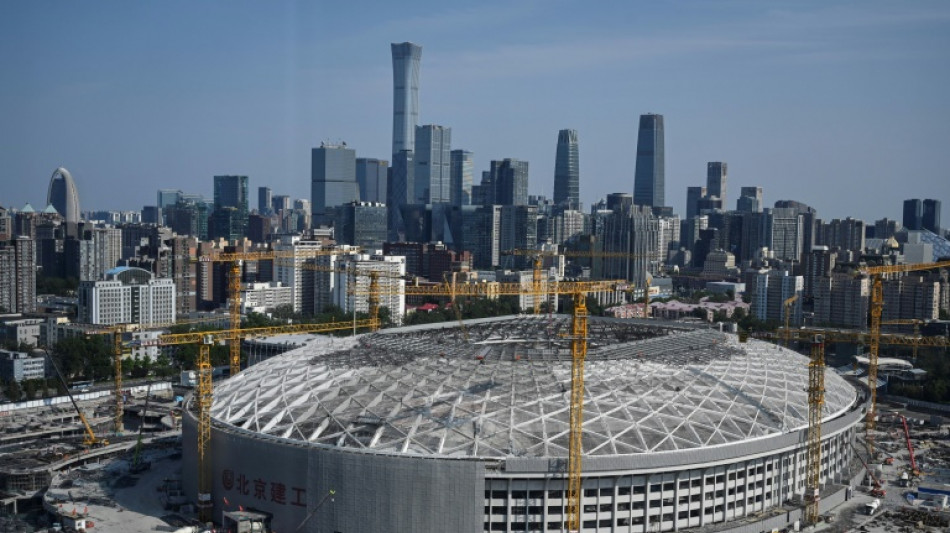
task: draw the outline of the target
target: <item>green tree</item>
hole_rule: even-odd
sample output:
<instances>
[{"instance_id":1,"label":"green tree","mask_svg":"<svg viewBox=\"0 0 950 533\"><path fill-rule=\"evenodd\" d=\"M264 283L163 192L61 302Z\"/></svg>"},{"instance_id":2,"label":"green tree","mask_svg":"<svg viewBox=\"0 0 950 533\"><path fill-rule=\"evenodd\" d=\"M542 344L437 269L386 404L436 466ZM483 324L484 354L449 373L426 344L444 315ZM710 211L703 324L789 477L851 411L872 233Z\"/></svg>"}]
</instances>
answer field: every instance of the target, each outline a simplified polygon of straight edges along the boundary
<instances>
[{"instance_id":1,"label":"green tree","mask_svg":"<svg viewBox=\"0 0 950 533\"><path fill-rule=\"evenodd\" d=\"M17 402L21 397L23 392L19 383L15 379L11 378L5 385L4 393L7 398L12 402Z\"/></svg>"}]
</instances>

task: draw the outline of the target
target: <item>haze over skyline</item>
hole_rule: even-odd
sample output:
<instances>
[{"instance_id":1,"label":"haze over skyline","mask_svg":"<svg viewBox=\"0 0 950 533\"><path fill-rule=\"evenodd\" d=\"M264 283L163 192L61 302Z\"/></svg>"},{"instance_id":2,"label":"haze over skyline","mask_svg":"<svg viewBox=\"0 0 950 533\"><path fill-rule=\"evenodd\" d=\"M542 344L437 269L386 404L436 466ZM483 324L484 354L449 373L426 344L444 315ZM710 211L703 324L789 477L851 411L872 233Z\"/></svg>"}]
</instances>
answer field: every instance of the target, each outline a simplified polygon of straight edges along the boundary
<instances>
[{"instance_id":1,"label":"haze over skyline","mask_svg":"<svg viewBox=\"0 0 950 533\"><path fill-rule=\"evenodd\" d=\"M562 2L486 2L460 9L434 2L347 5L343 3L86 3L9 2L0 5L0 65L6 81L0 85L0 206L45 205L48 180L59 165L69 169L76 182L83 210L136 210L155 203L156 189L169 188L211 195L214 174L245 174L252 188L269 185L275 193L310 199L310 149L325 141L345 141L360 157L391 158L392 68L389 43L411 41L422 46L419 123L452 127L453 147L474 152L476 184L492 159L517 158L530 162L530 193L552 197L557 134L564 127L578 130L581 198L586 207L611 192L632 193L638 116L650 112L665 115L666 199L682 217L688 185L705 185L707 161L726 161L729 167L727 208L734 209L740 186L763 186L766 206L780 199L796 199L817 208L821 218L901 219L901 202L907 198L935 198L950 206L950 105L944 93L950 79L950 4L943 2L759 2L740 0L714 3L684 1L647 5L619 2L585 5Z\"/></svg>"}]
</instances>

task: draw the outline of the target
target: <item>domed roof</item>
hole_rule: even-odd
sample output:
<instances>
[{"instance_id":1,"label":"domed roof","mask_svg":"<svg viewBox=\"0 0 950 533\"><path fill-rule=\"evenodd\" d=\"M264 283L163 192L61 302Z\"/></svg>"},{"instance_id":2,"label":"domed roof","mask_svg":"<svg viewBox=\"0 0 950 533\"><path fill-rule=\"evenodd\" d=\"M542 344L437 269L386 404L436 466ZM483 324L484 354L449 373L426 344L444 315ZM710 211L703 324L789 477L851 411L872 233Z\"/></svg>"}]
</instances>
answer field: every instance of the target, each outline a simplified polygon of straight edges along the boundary
<instances>
[{"instance_id":1,"label":"domed roof","mask_svg":"<svg viewBox=\"0 0 950 533\"><path fill-rule=\"evenodd\" d=\"M569 317L544 318L532 317L487 320L467 327L468 343L456 325L401 328L359 337L318 341L256 365L216 387L211 417L232 427L293 441L372 452L471 457L566 457L568 452L569 410L571 366ZM585 368L584 455L621 455L704 448L786 433L807 427L807 357L765 342L739 343L736 337L711 330L678 330L632 324L628 320L591 320L589 349ZM856 390L833 372L826 372L825 419L846 411L856 398Z\"/></svg>"}]
</instances>

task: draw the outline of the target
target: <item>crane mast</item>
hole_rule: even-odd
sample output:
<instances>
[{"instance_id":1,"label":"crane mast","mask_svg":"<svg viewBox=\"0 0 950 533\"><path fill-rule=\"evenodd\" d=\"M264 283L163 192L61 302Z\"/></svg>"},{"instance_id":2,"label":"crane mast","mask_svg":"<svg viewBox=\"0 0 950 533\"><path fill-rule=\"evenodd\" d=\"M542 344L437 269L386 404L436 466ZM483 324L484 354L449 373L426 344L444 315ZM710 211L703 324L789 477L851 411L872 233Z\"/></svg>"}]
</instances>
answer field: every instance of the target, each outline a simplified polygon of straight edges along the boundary
<instances>
[{"instance_id":1,"label":"crane mast","mask_svg":"<svg viewBox=\"0 0 950 533\"><path fill-rule=\"evenodd\" d=\"M814 524L818 523L820 492L821 450L821 432L822 412L824 401L824 338L819 334L813 339L809 364L809 377L808 396L809 412L807 458L807 470L805 520L806 524Z\"/></svg>"},{"instance_id":2,"label":"crane mast","mask_svg":"<svg viewBox=\"0 0 950 533\"><path fill-rule=\"evenodd\" d=\"M571 350L572 362L569 442L568 495L567 513L568 519L568 531L580 531L580 501L582 494L582 442L584 375L584 367L587 350L587 334L588 312L586 306L586 293L575 292L573 299L572 338Z\"/></svg>"}]
</instances>

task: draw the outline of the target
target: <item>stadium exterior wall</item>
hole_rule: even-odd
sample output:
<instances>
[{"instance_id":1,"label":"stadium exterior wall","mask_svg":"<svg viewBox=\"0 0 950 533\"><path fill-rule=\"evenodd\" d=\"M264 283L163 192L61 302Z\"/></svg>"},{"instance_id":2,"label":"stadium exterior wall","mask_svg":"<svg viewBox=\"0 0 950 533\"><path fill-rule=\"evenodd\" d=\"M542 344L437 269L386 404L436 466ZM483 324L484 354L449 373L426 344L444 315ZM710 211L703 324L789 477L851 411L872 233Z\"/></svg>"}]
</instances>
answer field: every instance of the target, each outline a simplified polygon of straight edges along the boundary
<instances>
[{"instance_id":1,"label":"stadium exterior wall","mask_svg":"<svg viewBox=\"0 0 950 533\"><path fill-rule=\"evenodd\" d=\"M560 530L563 520L565 459L535 459L511 457L501 460L382 454L305 445L214 423L211 438L212 497L215 518L240 506L272 514L275 531L293 531L306 521L300 531L338 531L348 533L388 531L445 532ZM584 460L583 531L671 531L742 518L775 508L804 491L806 430L799 430L778 436L695 450L622 456L594 456ZM823 424L822 483L850 482L847 466L853 457L851 444L864 412L857 404L844 414ZM185 489L194 501L197 488L195 448L186 444L184 455ZM187 443L196 441L195 419L186 415L183 437ZM788 513L789 522L798 519L798 513ZM323 500L333 490L332 499Z\"/></svg>"}]
</instances>

